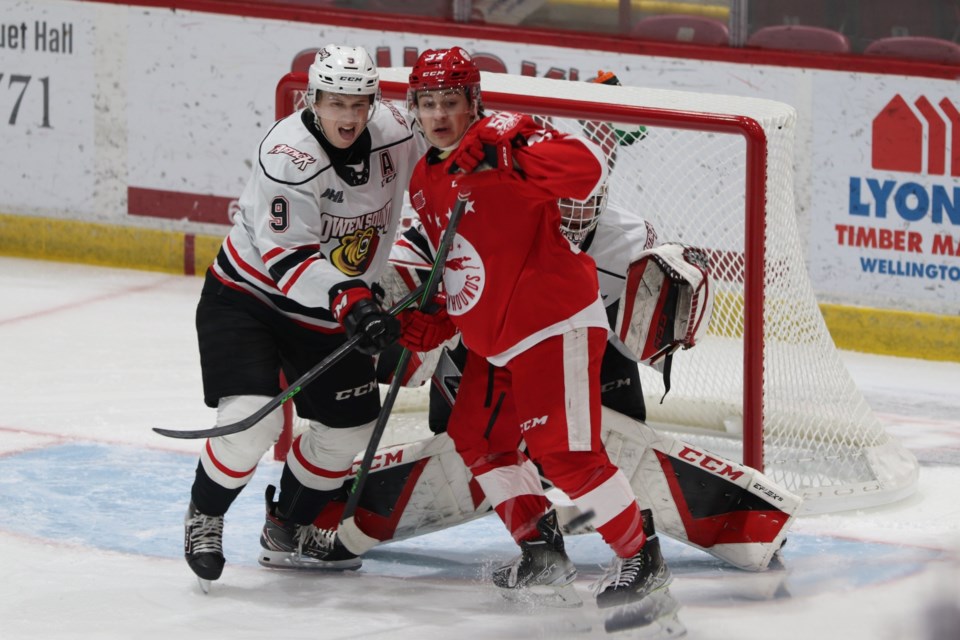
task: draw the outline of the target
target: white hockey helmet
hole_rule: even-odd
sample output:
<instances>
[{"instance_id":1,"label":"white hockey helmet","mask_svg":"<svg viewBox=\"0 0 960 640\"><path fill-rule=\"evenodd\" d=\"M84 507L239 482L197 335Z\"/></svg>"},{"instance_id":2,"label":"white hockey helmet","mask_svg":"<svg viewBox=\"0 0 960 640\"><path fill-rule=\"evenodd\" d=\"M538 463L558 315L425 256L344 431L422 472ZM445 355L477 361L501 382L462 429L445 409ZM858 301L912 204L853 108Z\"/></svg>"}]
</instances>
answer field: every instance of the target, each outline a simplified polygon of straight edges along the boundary
<instances>
[{"instance_id":1,"label":"white hockey helmet","mask_svg":"<svg viewBox=\"0 0 960 640\"><path fill-rule=\"evenodd\" d=\"M353 95L371 95L374 105L379 97L379 73L372 58L363 47L351 47L329 44L318 50L314 61L308 69L308 96L311 104L319 99L319 92L323 91L340 94Z\"/></svg>"}]
</instances>

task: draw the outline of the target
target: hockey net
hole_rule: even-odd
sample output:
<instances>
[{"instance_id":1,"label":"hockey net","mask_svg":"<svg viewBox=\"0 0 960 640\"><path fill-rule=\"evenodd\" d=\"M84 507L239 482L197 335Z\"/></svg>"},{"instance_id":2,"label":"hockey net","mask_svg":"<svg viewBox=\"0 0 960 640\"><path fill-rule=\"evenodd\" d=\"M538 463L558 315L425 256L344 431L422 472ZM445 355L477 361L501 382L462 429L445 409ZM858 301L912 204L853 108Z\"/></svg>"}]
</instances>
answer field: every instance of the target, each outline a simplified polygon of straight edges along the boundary
<instances>
[{"instance_id":1,"label":"hockey net","mask_svg":"<svg viewBox=\"0 0 960 640\"><path fill-rule=\"evenodd\" d=\"M846 369L828 331L807 273L793 199L793 140L796 114L790 106L773 101L484 73L482 84L486 112L503 109L537 115L559 129L584 134L598 142L613 160L609 204L637 212L654 225L660 242L675 241L708 249L716 298L707 337L696 347L674 357L670 393L664 398L663 378L657 371L640 367L649 423L761 470L784 487L804 497L804 513L819 513L865 507L895 501L915 491L918 469L915 458L882 428ZM277 118L303 107L306 74L290 73L277 85ZM381 69L383 98L404 101L407 69ZM425 389L418 408L426 410Z\"/></svg>"}]
</instances>

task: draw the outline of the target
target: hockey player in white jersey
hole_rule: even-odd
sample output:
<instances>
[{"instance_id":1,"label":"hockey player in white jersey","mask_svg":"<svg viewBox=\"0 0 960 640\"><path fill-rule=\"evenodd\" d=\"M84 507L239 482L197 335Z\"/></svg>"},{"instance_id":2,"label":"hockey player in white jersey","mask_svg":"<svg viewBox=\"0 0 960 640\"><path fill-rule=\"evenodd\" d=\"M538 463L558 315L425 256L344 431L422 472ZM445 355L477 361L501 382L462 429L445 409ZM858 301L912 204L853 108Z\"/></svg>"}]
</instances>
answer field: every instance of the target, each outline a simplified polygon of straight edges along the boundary
<instances>
[{"instance_id":1,"label":"hockey player in white jersey","mask_svg":"<svg viewBox=\"0 0 960 640\"><path fill-rule=\"evenodd\" d=\"M397 229L409 175L420 154L418 145L403 115L379 97L379 74L369 54L361 47L330 45L320 48L310 69L306 108L277 122L260 143L251 176L240 198L235 221L206 277L196 316L205 403L216 408L218 426L247 417L280 392L279 375L293 381L344 343L347 337L360 336L357 347L295 397L296 411L310 426L296 441L283 469L277 502L272 485L267 492L267 516L261 537L261 565L300 568L355 568L360 562L311 523L344 482L356 454L365 447L381 407L372 356L393 342L400 332L399 321L382 309L372 292L388 260ZM185 523L185 558L204 586L220 577L224 564L222 537L225 512L253 475L259 461L281 432L283 420L280 408L245 432L209 439L201 452Z\"/></svg>"}]
</instances>

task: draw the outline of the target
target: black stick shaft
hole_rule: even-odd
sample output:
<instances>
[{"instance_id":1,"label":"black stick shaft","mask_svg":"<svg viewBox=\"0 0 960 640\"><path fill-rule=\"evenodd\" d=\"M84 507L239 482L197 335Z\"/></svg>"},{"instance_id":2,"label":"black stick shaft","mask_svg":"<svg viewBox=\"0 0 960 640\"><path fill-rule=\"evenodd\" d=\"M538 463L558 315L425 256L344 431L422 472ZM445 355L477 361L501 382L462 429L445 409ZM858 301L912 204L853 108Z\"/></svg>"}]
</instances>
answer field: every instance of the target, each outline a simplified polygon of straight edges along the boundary
<instances>
[{"instance_id":1,"label":"black stick shaft","mask_svg":"<svg viewBox=\"0 0 960 640\"><path fill-rule=\"evenodd\" d=\"M341 517L341 522L348 520L355 512L364 486L394 403L397 396L411 356L407 349L403 349L383 404L349 494L348 500ZM424 308L437 292L444 267L457 227L465 209L466 199L459 198L438 248L436 257L420 301L420 308Z\"/></svg>"},{"instance_id":2,"label":"black stick shaft","mask_svg":"<svg viewBox=\"0 0 960 640\"><path fill-rule=\"evenodd\" d=\"M319 363L290 384L284 391L269 401L253 414L237 422L217 427L195 430L174 430L158 428L152 429L157 433L167 437L179 439L196 439L222 436L242 432L254 426L274 410L291 399L305 387L339 361L354 348L361 338L359 334L350 338ZM395 315L414 302L426 289L426 285L421 285L405 296L388 311Z\"/></svg>"}]
</instances>

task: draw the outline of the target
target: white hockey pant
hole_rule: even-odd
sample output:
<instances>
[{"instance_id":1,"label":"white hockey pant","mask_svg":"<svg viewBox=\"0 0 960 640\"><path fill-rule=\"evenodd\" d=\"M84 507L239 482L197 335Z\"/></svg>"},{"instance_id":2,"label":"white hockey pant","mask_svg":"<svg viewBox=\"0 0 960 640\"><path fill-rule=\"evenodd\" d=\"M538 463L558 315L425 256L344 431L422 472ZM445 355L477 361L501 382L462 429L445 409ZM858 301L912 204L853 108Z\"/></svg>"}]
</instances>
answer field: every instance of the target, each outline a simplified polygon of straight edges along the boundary
<instances>
[{"instance_id":1,"label":"white hockey pant","mask_svg":"<svg viewBox=\"0 0 960 640\"><path fill-rule=\"evenodd\" d=\"M209 439L200 456L201 463L206 473L214 482L228 489L235 489L246 485L252 477L261 458L278 439L283 427L283 410L279 408L270 413L254 426L239 433ZM220 400L217 411L217 425L221 426L233 423L248 417L272 399L264 396L231 396Z\"/></svg>"},{"instance_id":2,"label":"white hockey pant","mask_svg":"<svg viewBox=\"0 0 960 640\"><path fill-rule=\"evenodd\" d=\"M320 491L332 491L340 488L350 473L355 458L359 452L365 449L375 425L375 421L355 427L341 428L332 428L315 421L309 421L309 429L299 437L287 459L287 464L296 479L307 488Z\"/></svg>"}]
</instances>

